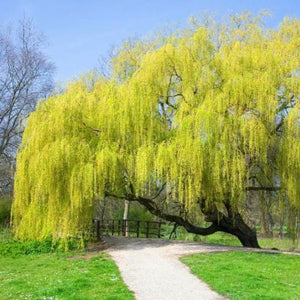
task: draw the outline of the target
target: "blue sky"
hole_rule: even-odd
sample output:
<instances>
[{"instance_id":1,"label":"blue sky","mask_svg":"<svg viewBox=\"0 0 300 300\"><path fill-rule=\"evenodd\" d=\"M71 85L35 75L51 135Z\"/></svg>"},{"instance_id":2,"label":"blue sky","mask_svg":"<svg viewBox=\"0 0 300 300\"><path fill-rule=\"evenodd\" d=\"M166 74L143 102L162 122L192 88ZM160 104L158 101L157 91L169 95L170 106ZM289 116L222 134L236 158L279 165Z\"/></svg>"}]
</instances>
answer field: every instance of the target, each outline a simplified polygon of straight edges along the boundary
<instances>
[{"instance_id":1,"label":"blue sky","mask_svg":"<svg viewBox=\"0 0 300 300\"><path fill-rule=\"evenodd\" d=\"M251 11L255 13L266 8L273 14L267 23L269 27L276 27L284 16L292 16L300 18L300 0L287 0L283 1L271 0L197 0L187 0L183 1L177 0L114 0L108 1L80 0L0 0L0 25L15 24L25 15L32 18L38 30L42 32L47 37L48 45L46 49L46 53L56 66L55 81L63 83L72 78L97 66L100 57L106 55L112 47L118 45L128 37L139 37L150 34L151 32L168 24L184 24L189 16L205 12L216 14L219 18L229 13Z\"/></svg>"}]
</instances>

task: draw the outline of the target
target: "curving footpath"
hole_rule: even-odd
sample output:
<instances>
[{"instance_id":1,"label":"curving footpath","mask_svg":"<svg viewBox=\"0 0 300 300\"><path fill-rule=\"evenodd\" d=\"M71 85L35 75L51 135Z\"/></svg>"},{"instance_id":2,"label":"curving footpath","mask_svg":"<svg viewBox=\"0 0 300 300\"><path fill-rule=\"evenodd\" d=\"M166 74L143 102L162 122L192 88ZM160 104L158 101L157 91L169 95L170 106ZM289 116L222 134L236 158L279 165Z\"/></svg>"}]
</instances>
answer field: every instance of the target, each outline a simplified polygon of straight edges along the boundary
<instances>
[{"instance_id":1,"label":"curving footpath","mask_svg":"<svg viewBox=\"0 0 300 300\"><path fill-rule=\"evenodd\" d=\"M300 255L300 253L281 252L270 250L225 246L209 244L203 244L192 242L175 241L155 239L148 239L117 237L108 237L104 238L106 250L112 257L118 265L124 280L127 285L135 294L136 300L215 300L226 299L210 289L208 285L200 280L190 272L189 268L179 261L178 257L194 253L233 251L248 251L257 252L280 253Z\"/></svg>"},{"instance_id":2,"label":"curving footpath","mask_svg":"<svg viewBox=\"0 0 300 300\"><path fill-rule=\"evenodd\" d=\"M190 272L189 268L179 261L177 257L193 253L206 252L226 251L237 248L214 245L209 245L190 242L183 242L152 239L122 238L124 237L106 237L105 241L108 247L107 251L118 265L123 278L130 290L134 291L137 300L212 300L226 299L210 289L208 285L200 280Z\"/></svg>"}]
</instances>

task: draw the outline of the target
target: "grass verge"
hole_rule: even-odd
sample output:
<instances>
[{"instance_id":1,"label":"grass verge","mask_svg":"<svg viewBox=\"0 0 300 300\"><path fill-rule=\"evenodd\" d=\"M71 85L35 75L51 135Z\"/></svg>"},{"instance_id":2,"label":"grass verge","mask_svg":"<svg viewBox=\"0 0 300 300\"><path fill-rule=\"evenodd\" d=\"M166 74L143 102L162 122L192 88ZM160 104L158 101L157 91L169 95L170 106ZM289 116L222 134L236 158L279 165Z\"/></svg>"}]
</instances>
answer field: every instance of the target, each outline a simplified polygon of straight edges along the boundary
<instances>
[{"instance_id":1,"label":"grass verge","mask_svg":"<svg viewBox=\"0 0 300 300\"><path fill-rule=\"evenodd\" d=\"M273 299L292 300L300 299L300 256L296 255L237 252L227 252L225 253L195 254L183 257L180 260L187 265L191 270L191 272L210 285L212 289L223 295L229 296L231 300L240 300L244 299L251 300L257 299L262 300Z\"/></svg>"}]
</instances>

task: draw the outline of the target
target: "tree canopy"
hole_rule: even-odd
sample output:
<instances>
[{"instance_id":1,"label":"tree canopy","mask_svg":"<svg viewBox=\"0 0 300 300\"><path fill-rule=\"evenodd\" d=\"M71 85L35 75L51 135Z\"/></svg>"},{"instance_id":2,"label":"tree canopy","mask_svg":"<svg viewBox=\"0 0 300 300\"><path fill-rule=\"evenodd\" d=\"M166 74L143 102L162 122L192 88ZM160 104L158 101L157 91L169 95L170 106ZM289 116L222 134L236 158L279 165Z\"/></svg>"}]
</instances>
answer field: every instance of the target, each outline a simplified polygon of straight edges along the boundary
<instances>
[{"instance_id":1,"label":"tree canopy","mask_svg":"<svg viewBox=\"0 0 300 300\"><path fill-rule=\"evenodd\" d=\"M53 96L40 103L29 118L18 155L13 208L13 222L16 235L20 239L64 238L84 232L91 224L95 200L110 197L138 201L150 209L153 213L170 220L166 214L159 213L154 201L164 193L167 202L176 200L183 205L185 213L192 212L199 204L206 217L218 212L214 218L207 218L215 227L210 231L223 230L218 225L223 217L242 215L249 190L269 190L277 193L283 208L292 212L294 226L300 210L300 79L300 21L296 19L285 19L277 29L269 30L262 25L260 18L246 14L232 17L227 23L219 24L212 22L201 23L194 20L188 28L123 45L111 62L111 78L90 75L70 84L62 94ZM189 218L181 215L179 221Z\"/></svg>"}]
</instances>

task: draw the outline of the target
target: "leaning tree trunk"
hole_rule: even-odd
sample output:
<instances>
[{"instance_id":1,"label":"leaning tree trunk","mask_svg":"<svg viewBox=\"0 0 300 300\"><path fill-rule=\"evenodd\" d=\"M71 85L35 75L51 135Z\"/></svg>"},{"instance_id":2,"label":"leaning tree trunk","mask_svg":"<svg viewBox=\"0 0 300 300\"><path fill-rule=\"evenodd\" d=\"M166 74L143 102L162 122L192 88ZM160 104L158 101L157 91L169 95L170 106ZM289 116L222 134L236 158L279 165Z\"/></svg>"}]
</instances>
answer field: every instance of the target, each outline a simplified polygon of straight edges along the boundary
<instances>
[{"instance_id":1,"label":"leaning tree trunk","mask_svg":"<svg viewBox=\"0 0 300 300\"><path fill-rule=\"evenodd\" d=\"M141 197L136 197L133 195L129 197L130 201L137 201L142 205L146 207L149 212L158 217L167 221L176 223L179 226L183 226L188 232L201 235L209 235L219 231L225 232L236 236L244 247L260 248L258 243L256 231L248 226L244 221L240 213L233 209L228 200L224 203L227 210L227 214L220 213L216 208L208 210L203 208L203 202L202 205L202 211L206 217L206 221L212 223L209 227L203 228L193 224L187 219L180 216L176 215L169 214L161 210L153 199L149 199Z\"/></svg>"},{"instance_id":2,"label":"leaning tree trunk","mask_svg":"<svg viewBox=\"0 0 300 300\"><path fill-rule=\"evenodd\" d=\"M209 210L203 208L201 209L205 216L205 220L213 224L218 227L218 231L225 232L236 236L244 247L260 248L258 243L256 230L249 227L244 221L241 215L237 210L232 208L232 206L229 201L224 201L224 205L226 208L226 214L218 212L218 211L215 207Z\"/></svg>"},{"instance_id":3,"label":"leaning tree trunk","mask_svg":"<svg viewBox=\"0 0 300 300\"><path fill-rule=\"evenodd\" d=\"M233 235L236 236L244 247L259 248L260 248L257 238L257 234L255 230L250 228L244 221L239 213L237 213L233 216L223 216L215 225L219 227L219 231L222 231Z\"/></svg>"}]
</instances>

